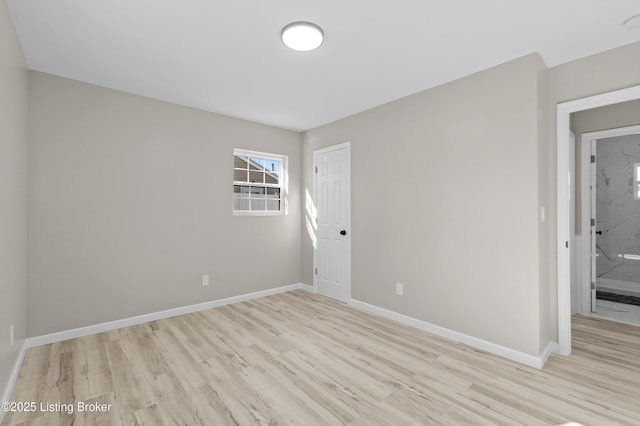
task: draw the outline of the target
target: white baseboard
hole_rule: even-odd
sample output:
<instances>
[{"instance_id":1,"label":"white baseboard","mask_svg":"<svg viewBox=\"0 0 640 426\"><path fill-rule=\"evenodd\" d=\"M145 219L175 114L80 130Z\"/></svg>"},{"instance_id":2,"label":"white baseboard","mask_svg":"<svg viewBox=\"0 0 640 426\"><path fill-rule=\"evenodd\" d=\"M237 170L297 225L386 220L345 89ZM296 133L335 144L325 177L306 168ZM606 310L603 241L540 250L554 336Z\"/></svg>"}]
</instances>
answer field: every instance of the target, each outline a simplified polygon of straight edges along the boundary
<instances>
[{"instance_id":1,"label":"white baseboard","mask_svg":"<svg viewBox=\"0 0 640 426\"><path fill-rule=\"evenodd\" d=\"M302 284L299 284L300 288L301 289L312 293L316 293L316 291L313 285L304 284L300 283Z\"/></svg>"},{"instance_id":2,"label":"white baseboard","mask_svg":"<svg viewBox=\"0 0 640 426\"><path fill-rule=\"evenodd\" d=\"M557 342L551 341L550 341L542 353L540 357L541 361L541 364L540 369L545 365L552 353L559 353L559 346Z\"/></svg>"},{"instance_id":3,"label":"white baseboard","mask_svg":"<svg viewBox=\"0 0 640 426\"><path fill-rule=\"evenodd\" d=\"M557 344L550 342L545 349L540 357L518 351L490 342L411 317L370 304L353 299L351 299L350 304L355 307L405 324L454 341L466 344L473 347L537 369L541 369L551 353L557 351Z\"/></svg>"},{"instance_id":4,"label":"white baseboard","mask_svg":"<svg viewBox=\"0 0 640 426\"><path fill-rule=\"evenodd\" d=\"M308 285L298 283L247 294L230 297L222 299L155 312L118 320L48 334L34 337L27 338L25 342L26 348L34 347L80 337L153 321L204 310L281 293L296 290L303 289L307 290Z\"/></svg>"}]
</instances>

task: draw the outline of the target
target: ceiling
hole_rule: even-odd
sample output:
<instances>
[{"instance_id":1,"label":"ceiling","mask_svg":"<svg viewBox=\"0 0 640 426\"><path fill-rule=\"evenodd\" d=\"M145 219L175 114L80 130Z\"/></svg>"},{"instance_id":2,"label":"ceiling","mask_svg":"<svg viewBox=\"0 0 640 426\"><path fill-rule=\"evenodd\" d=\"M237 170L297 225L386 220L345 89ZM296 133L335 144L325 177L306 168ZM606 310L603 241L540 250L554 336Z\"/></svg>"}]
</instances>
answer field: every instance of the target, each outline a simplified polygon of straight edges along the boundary
<instances>
[{"instance_id":1,"label":"ceiling","mask_svg":"<svg viewBox=\"0 0 640 426\"><path fill-rule=\"evenodd\" d=\"M188 106L294 130L306 130L537 51L549 67L581 57L640 40L640 29L628 30L621 25L627 18L640 13L640 0L232 0L7 0L29 68L31 69ZM319 49L309 52L291 51L280 42L280 32L286 24L299 20L311 21L323 27L326 41Z\"/></svg>"}]
</instances>

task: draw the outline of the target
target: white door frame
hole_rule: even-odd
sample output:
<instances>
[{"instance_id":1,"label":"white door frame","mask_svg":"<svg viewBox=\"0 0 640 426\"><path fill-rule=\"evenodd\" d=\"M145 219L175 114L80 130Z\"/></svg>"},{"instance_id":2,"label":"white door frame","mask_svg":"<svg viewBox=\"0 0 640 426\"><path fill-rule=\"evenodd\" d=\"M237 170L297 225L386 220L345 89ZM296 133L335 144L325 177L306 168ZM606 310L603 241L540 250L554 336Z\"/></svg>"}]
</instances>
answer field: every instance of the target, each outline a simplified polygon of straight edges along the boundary
<instances>
[{"instance_id":1,"label":"white door frame","mask_svg":"<svg viewBox=\"0 0 640 426\"><path fill-rule=\"evenodd\" d=\"M567 246L571 240L570 219L569 188L567 179L570 179L569 168L570 114L576 112L619 103L640 99L640 85L629 88L583 98L558 104L557 109L557 174L556 178L557 190L557 246L558 334L559 353L563 355L571 355L571 271L570 250Z\"/></svg>"},{"instance_id":2,"label":"white door frame","mask_svg":"<svg viewBox=\"0 0 640 426\"><path fill-rule=\"evenodd\" d=\"M583 133L581 139L581 186L580 188L582 197L581 208L582 260L581 258L583 279L580 288L583 300L580 311L584 315L590 315L590 310L591 264L592 251L590 234L591 228L590 220L592 217L591 211L592 207L589 200L590 188L592 182L590 157L592 154L591 142L596 140L638 133L640 133L640 125L631 126L613 129Z\"/></svg>"},{"instance_id":3,"label":"white door frame","mask_svg":"<svg viewBox=\"0 0 640 426\"><path fill-rule=\"evenodd\" d=\"M317 175L314 170L317 166L317 159L318 155L324 153L341 149L347 149L347 161L349 168L347 175L347 186L348 190L346 212L347 210L347 219L346 228L349 233L349 238L346 239L347 249L347 257L346 262L347 268L349 300L343 302L350 302L351 296L351 243L352 239L351 213L351 142L347 141L342 143L325 148L320 149L313 151L313 198L314 202L313 215L313 225L317 231ZM313 252L313 288L315 293L318 293L317 272L317 252L318 246L314 243Z\"/></svg>"}]
</instances>

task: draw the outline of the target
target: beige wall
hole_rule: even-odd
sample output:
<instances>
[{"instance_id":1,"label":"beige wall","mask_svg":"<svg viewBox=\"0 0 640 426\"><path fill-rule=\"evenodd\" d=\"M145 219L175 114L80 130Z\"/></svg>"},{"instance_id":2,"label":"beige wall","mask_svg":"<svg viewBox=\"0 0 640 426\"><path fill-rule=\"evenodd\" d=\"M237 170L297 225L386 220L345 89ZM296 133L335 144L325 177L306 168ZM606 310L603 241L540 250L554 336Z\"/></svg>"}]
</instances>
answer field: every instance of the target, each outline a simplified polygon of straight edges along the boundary
<instances>
[{"instance_id":1,"label":"beige wall","mask_svg":"<svg viewBox=\"0 0 640 426\"><path fill-rule=\"evenodd\" d=\"M547 191L538 192L539 174L546 166L538 161L538 156L545 153L544 116L538 121L538 109L543 104L545 68L538 54L525 57L450 83L303 133L303 190L312 194L312 156L314 150L346 141L352 142L352 294L353 298L532 355L540 355L540 319L541 271L539 244L544 241L544 229L538 229L538 200ZM303 280L312 284L312 248L309 235L303 236ZM405 283L405 296L394 295L395 282Z\"/></svg>"},{"instance_id":2,"label":"beige wall","mask_svg":"<svg viewBox=\"0 0 640 426\"><path fill-rule=\"evenodd\" d=\"M539 350L541 354L552 339L549 321L549 293L550 289L548 284L549 268L548 252L549 240L548 202L549 194L548 190L549 184L549 156L547 108L548 98L548 69L541 60L538 65L538 93L537 114L538 130L537 134L538 150L537 154L538 166L538 254L539 267L538 282L540 292L538 301L540 309L539 315L540 321L540 329ZM545 221L541 219L540 207L544 208Z\"/></svg>"},{"instance_id":3,"label":"beige wall","mask_svg":"<svg viewBox=\"0 0 640 426\"><path fill-rule=\"evenodd\" d=\"M549 321L551 337L557 341L557 250L556 246L557 234L556 191L557 177L556 169L557 157L556 122L557 104L568 101L578 99L625 88L640 85L640 42L631 44L597 54L551 68L548 74L549 98L548 96L549 138L549 204L550 234L548 254L549 258L549 281L550 285L549 296L550 316Z\"/></svg>"},{"instance_id":4,"label":"beige wall","mask_svg":"<svg viewBox=\"0 0 640 426\"><path fill-rule=\"evenodd\" d=\"M29 305L28 334L33 336L266 289L300 282L300 134L154 100L36 72L30 72L29 271L28 301ZM232 217L232 185L233 151L235 147L289 155L289 215L276 217ZM202 274L211 274L211 286L201 287Z\"/></svg>"},{"instance_id":5,"label":"beige wall","mask_svg":"<svg viewBox=\"0 0 640 426\"><path fill-rule=\"evenodd\" d=\"M571 114L571 128L576 137L576 167L575 171L576 181L576 186L575 233L581 236L581 221L582 207L581 209L582 195L580 189L581 175L581 158L582 154L581 143L582 134L597 131L637 125L640 125L640 100L636 100L578 112Z\"/></svg>"},{"instance_id":6,"label":"beige wall","mask_svg":"<svg viewBox=\"0 0 640 426\"><path fill-rule=\"evenodd\" d=\"M24 60L5 1L0 1L0 398L4 397L4 392L24 339L26 331L26 290L27 184L27 72ZM9 326L15 324L15 341L12 347L9 343Z\"/></svg>"}]
</instances>

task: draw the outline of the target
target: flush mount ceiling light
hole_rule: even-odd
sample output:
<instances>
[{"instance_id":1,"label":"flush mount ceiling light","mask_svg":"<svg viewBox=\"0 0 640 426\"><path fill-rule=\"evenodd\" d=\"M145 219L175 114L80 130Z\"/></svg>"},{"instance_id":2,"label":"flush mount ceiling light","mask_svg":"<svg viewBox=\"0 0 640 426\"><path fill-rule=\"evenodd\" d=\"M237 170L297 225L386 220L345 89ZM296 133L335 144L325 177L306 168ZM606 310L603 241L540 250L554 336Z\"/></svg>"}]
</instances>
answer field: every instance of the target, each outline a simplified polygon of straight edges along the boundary
<instances>
[{"instance_id":1,"label":"flush mount ceiling light","mask_svg":"<svg viewBox=\"0 0 640 426\"><path fill-rule=\"evenodd\" d=\"M640 28L640 15L635 15L625 21L624 21L622 25L627 29L636 29Z\"/></svg>"},{"instance_id":2,"label":"flush mount ceiling light","mask_svg":"<svg viewBox=\"0 0 640 426\"><path fill-rule=\"evenodd\" d=\"M294 22L284 27L281 34L282 42L288 47L294 50L301 51L308 51L316 49L323 43L324 35L323 30L318 25L308 22Z\"/></svg>"}]
</instances>

